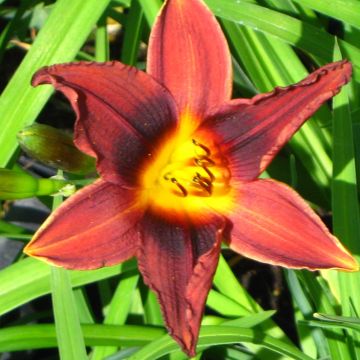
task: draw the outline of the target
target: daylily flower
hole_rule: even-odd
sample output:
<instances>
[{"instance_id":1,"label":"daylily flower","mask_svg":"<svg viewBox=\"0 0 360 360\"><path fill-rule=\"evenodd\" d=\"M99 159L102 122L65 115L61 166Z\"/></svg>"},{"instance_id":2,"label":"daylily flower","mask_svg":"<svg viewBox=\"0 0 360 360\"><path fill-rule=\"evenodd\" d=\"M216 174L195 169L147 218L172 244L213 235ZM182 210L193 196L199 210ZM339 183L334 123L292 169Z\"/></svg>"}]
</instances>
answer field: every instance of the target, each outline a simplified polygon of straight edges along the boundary
<instances>
[{"instance_id":1,"label":"daylily flower","mask_svg":"<svg viewBox=\"0 0 360 360\"><path fill-rule=\"evenodd\" d=\"M327 229L305 201L287 185L268 179L256 179L281 148L304 122L326 101L336 94L351 77L351 65L346 61L329 64L319 69L297 84L248 99L231 100L232 78L230 55L225 39L215 18L201 0L167 0L151 32L148 53L147 74L117 62L61 64L43 68L33 77L33 85L51 84L68 98L77 115L75 130L75 144L83 152L96 158L100 179L79 191L54 212L38 231L25 250L26 254L69 269L91 269L116 264L136 255L145 282L157 294L168 331L188 355L194 355L203 311L218 260L222 240L240 254L260 261L292 268L357 270L358 266L353 257Z\"/></svg>"}]
</instances>

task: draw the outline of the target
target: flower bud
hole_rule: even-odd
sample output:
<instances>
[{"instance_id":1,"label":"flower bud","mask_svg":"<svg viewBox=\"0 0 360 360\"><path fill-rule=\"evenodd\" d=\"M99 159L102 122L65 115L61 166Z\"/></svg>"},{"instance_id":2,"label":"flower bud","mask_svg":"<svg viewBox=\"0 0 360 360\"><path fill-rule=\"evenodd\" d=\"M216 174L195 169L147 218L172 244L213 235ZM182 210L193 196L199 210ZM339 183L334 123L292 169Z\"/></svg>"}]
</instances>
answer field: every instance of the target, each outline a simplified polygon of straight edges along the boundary
<instances>
[{"instance_id":1,"label":"flower bud","mask_svg":"<svg viewBox=\"0 0 360 360\"><path fill-rule=\"evenodd\" d=\"M70 135L62 131L47 125L39 124L34 124L18 132L17 136L20 146L24 152L33 158L45 164L61 170L77 174L86 174L95 171L95 159L83 153L76 148Z\"/></svg>"},{"instance_id":2,"label":"flower bud","mask_svg":"<svg viewBox=\"0 0 360 360\"><path fill-rule=\"evenodd\" d=\"M12 200L44 195L51 195L57 193L69 184L65 180L35 178L25 172L15 171L7 169L0 169L0 200Z\"/></svg>"}]
</instances>

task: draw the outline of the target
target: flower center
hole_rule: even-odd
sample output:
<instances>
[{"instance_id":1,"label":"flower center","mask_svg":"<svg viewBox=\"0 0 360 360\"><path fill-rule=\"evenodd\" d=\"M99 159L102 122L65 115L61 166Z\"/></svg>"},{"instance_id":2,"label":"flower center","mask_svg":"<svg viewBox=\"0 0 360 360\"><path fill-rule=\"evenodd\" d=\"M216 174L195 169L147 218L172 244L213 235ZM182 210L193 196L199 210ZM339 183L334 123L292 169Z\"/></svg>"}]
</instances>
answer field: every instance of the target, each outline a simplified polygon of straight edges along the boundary
<instances>
[{"instance_id":1,"label":"flower center","mask_svg":"<svg viewBox=\"0 0 360 360\"><path fill-rule=\"evenodd\" d=\"M231 175L226 163L226 159L221 156L218 149L211 148L199 142L195 139L191 139L191 143L185 143L176 150L171 157L170 161L162 170L158 179L158 184L169 192L179 197L197 196L202 197L219 196L224 195L229 191L230 185L230 179Z\"/></svg>"},{"instance_id":2,"label":"flower center","mask_svg":"<svg viewBox=\"0 0 360 360\"><path fill-rule=\"evenodd\" d=\"M233 205L232 197L233 193L230 185L231 175L227 160L222 153L220 147L211 139L200 137L185 136L174 134L165 140L157 153L153 154L153 161L142 170L141 184L143 199L150 207L158 213L173 216L186 216L183 214L203 214L206 208L211 208L222 213L226 212Z\"/></svg>"}]
</instances>

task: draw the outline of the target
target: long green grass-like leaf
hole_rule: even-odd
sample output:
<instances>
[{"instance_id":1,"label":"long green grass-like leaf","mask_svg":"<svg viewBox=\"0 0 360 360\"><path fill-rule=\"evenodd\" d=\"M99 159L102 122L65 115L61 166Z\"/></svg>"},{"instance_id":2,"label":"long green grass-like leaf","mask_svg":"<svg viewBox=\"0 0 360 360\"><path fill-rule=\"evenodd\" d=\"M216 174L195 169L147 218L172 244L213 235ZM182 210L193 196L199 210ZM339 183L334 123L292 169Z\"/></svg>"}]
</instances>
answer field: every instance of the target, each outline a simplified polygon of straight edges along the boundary
<instances>
[{"instance_id":1,"label":"long green grass-like leaf","mask_svg":"<svg viewBox=\"0 0 360 360\"><path fill-rule=\"evenodd\" d=\"M285 270L285 274L289 288L294 300L297 304L302 314L304 319L311 319L314 312L313 305L311 301L307 296L298 279L294 270ZM310 329L312 338L317 349L318 353L320 357L326 357L329 355L329 351L326 339L322 330L320 329ZM298 326L298 333L301 340L303 340L301 330ZM308 354L307 349L304 347L304 351Z\"/></svg>"},{"instance_id":2,"label":"long green grass-like leaf","mask_svg":"<svg viewBox=\"0 0 360 360\"><path fill-rule=\"evenodd\" d=\"M86 346L128 346L143 345L158 338L164 334L165 330L160 328L141 326L127 325L121 326L92 324L82 325L82 330L84 334L85 342ZM34 325L16 326L0 329L0 352L16 351L23 350L45 348L52 348L57 346L55 328L53 324L43 324L39 325Z\"/></svg>"},{"instance_id":3,"label":"long green grass-like leaf","mask_svg":"<svg viewBox=\"0 0 360 360\"><path fill-rule=\"evenodd\" d=\"M324 0L318 0L314 1L310 0L292 0L295 2L319 12L354 26L360 29L360 2L356 0L330 0L332 1Z\"/></svg>"},{"instance_id":4,"label":"long green grass-like leaf","mask_svg":"<svg viewBox=\"0 0 360 360\"><path fill-rule=\"evenodd\" d=\"M222 308L228 304L230 309L240 315L249 315L258 313L263 311L260 306L248 293L244 287L239 283L225 259L220 255L218 267L214 277L214 284L221 294L212 291L209 299L212 309L221 314L225 314L227 310ZM275 338L280 339L285 342L290 343L290 341L280 328L270 319L269 319L260 325L261 329L269 335ZM270 360L276 358L278 359L278 355L276 355L268 349L261 349L255 344L247 344L256 352L260 351L262 356L266 356L266 358ZM223 296L224 302L218 301L221 295ZM236 302L240 306L236 307Z\"/></svg>"},{"instance_id":5,"label":"long green grass-like leaf","mask_svg":"<svg viewBox=\"0 0 360 360\"><path fill-rule=\"evenodd\" d=\"M46 23L40 32L31 48L6 88L0 98L0 111L1 115L0 122L0 167L4 167L12 156L17 146L16 133L25 126L33 122L51 93L51 89L44 87L36 89L31 88L30 81L33 74L42 66L56 63L69 61L73 59L89 34L94 25L100 17L110 0L99 1L95 0L58 0Z\"/></svg>"},{"instance_id":6,"label":"long green grass-like leaf","mask_svg":"<svg viewBox=\"0 0 360 360\"><path fill-rule=\"evenodd\" d=\"M76 305L79 315L80 323L85 324L93 324L94 320L93 315L90 308L89 307L87 299L85 292L83 288L75 288L73 292L74 294Z\"/></svg>"},{"instance_id":7,"label":"long green grass-like leaf","mask_svg":"<svg viewBox=\"0 0 360 360\"><path fill-rule=\"evenodd\" d=\"M322 62L332 62L332 57L333 49L335 42L335 37L317 27L287 15L281 13L249 2L245 0L224 0L220 3L216 0L205 0L214 13L221 18L236 22L242 25L247 25L255 30L267 33L273 35L290 44L322 60ZM339 46L353 62L360 69L360 49L344 41L339 40Z\"/></svg>"},{"instance_id":8,"label":"long green grass-like leaf","mask_svg":"<svg viewBox=\"0 0 360 360\"><path fill-rule=\"evenodd\" d=\"M360 222L356 173L355 160L351 117L347 87L346 87L333 99L334 113L333 127L334 137L333 160L334 164L333 174L332 193L333 226L334 232L353 253L360 256ZM341 300L344 315L351 315L350 308L350 300L351 298L357 312L360 313L360 299L358 291L360 284L360 277L359 273L350 274L340 273L338 275ZM340 57L338 49L336 58Z\"/></svg>"},{"instance_id":9,"label":"long green grass-like leaf","mask_svg":"<svg viewBox=\"0 0 360 360\"><path fill-rule=\"evenodd\" d=\"M313 312L322 312L330 314L335 314L338 309L338 304L336 304L333 295L328 287L328 285L323 278L307 271L297 271L295 272L301 283L303 290L311 304L313 304L314 308ZM351 360L351 356L346 339L341 330L337 329L333 329L330 331L325 333L331 355L335 359ZM292 295L296 298L296 293Z\"/></svg>"},{"instance_id":10,"label":"long green grass-like leaf","mask_svg":"<svg viewBox=\"0 0 360 360\"><path fill-rule=\"evenodd\" d=\"M51 267L51 275L52 295L57 341L61 360L86 360L87 356L82 331L80 326L78 312L76 306L69 275L66 269Z\"/></svg>"},{"instance_id":11,"label":"long green grass-like leaf","mask_svg":"<svg viewBox=\"0 0 360 360\"><path fill-rule=\"evenodd\" d=\"M210 290L207 300L207 306L223 316L232 317L246 316L250 313L248 309L238 302L237 302L223 294L215 290Z\"/></svg>"},{"instance_id":12,"label":"long green grass-like leaf","mask_svg":"<svg viewBox=\"0 0 360 360\"><path fill-rule=\"evenodd\" d=\"M123 325L126 321L132 300L134 291L138 283L139 277L138 273L121 279L108 308L107 313L105 317L104 324ZM117 351L117 347L113 346L103 346L101 347L95 347L92 355L91 360L102 360Z\"/></svg>"},{"instance_id":13,"label":"long green grass-like leaf","mask_svg":"<svg viewBox=\"0 0 360 360\"><path fill-rule=\"evenodd\" d=\"M153 325L163 325L163 320L160 308L159 303L154 292L145 286L147 285L142 284L140 288L140 293L142 300L144 311L144 319L146 324Z\"/></svg>"},{"instance_id":14,"label":"long green grass-like leaf","mask_svg":"<svg viewBox=\"0 0 360 360\"><path fill-rule=\"evenodd\" d=\"M245 309L247 309L248 313L253 313L261 310L260 306L258 305L241 285L236 278L226 261L222 255L220 255L219 262L214 278L214 285L220 292L241 305Z\"/></svg>"},{"instance_id":15,"label":"long green grass-like leaf","mask_svg":"<svg viewBox=\"0 0 360 360\"><path fill-rule=\"evenodd\" d=\"M21 305L31 300L50 293L50 269L48 265L31 258L26 258L4 269L0 273L0 315L12 310ZM91 271L70 271L71 282L73 286L79 286L83 285L114 276L126 271L130 271L136 269L136 265L135 261L130 261L122 264Z\"/></svg>"},{"instance_id":16,"label":"long green grass-like leaf","mask_svg":"<svg viewBox=\"0 0 360 360\"><path fill-rule=\"evenodd\" d=\"M84 340L80 324L79 316L76 305L69 274L67 270L57 267L51 266L51 274L50 279L52 295L53 313L54 314L57 342L59 351L60 359L65 360L87 360L87 355ZM53 205L53 211L62 204L62 195L54 196ZM57 173L62 177L62 170Z\"/></svg>"},{"instance_id":17,"label":"long green grass-like leaf","mask_svg":"<svg viewBox=\"0 0 360 360\"><path fill-rule=\"evenodd\" d=\"M97 24L97 26L95 34L95 57L96 61L102 62L110 60L109 59L109 53L110 53L108 37L107 26L107 16L106 11L100 18Z\"/></svg>"},{"instance_id":18,"label":"long green grass-like leaf","mask_svg":"<svg viewBox=\"0 0 360 360\"><path fill-rule=\"evenodd\" d=\"M133 0L128 14L126 20L124 39L121 55L121 59L123 63L130 65L135 65L141 40L142 31L145 23L144 20L144 13L140 5L138 0Z\"/></svg>"},{"instance_id":19,"label":"long green grass-like leaf","mask_svg":"<svg viewBox=\"0 0 360 360\"><path fill-rule=\"evenodd\" d=\"M333 99L334 113L333 123L334 137L334 165L332 191L332 196L333 224L334 232L351 251L360 259L360 222L356 172L351 115L349 101L348 88L347 86ZM338 272L337 276L339 287L340 302L342 307L342 314L348 316L352 315L352 305L356 313L360 313L360 299L359 295L360 281L360 273L342 273ZM359 334L354 333L352 337L349 332L348 337L354 359L360 359L360 347L357 345L359 340ZM334 56L336 60L341 59L341 54L338 46L335 46Z\"/></svg>"},{"instance_id":20,"label":"long green grass-like leaf","mask_svg":"<svg viewBox=\"0 0 360 360\"><path fill-rule=\"evenodd\" d=\"M332 323L340 323L356 325L358 330L360 331L360 319L355 317L340 316L324 314L320 313L317 313L313 316L317 319L325 321Z\"/></svg>"},{"instance_id":21,"label":"long green grass-like leaf","mask_svg":"<svg viewBox=\"0 0 360 360\"><path fill-rule=\"evenodd\" d=\"M160 0L138 0L143 10L146 19L149 25L152 26L156 18L160 8L162 4Z\"/></svg>"},{"instance_id":22,"label":"long green grass-like leaf","mask_svg":"<svg viewBox=\"0 0 360 360\"><path fill-rule=\"evenodd\" d=\"M249 329L230 326L206 326L202 328L199 336L198 351L214 345L219 345L239 343L247 343L258 344L271 351L284 356L286 359L311 360L311 358L304 354L297 348L282 341L271 337L264 333L262 333ZM178 351L178 345L167 335L159 339L150 343L133 355L129 357L129 360L153 360L170 353Z\"/></svg>"}]
</instances>

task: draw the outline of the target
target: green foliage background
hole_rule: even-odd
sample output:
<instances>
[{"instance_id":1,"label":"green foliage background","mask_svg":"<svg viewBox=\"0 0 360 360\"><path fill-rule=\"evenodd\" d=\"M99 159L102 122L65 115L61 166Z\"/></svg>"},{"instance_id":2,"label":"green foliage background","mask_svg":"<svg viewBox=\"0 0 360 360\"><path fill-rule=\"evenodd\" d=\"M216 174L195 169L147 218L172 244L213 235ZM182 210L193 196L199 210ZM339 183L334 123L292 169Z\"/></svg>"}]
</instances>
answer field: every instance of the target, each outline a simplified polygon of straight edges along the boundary
<instances>
[{"instance_id":1,"label":"green foliage background","mask_svg":"<svg viewBox=\"0 0 360 360\"><path fill-rule=\"evenodd\" d=\"M354 65L353 81L333 101L322 108L301 129L264 175L289 183L323 214L332 214L334 232L357 257L360 253L360 230L358 192L360 133L360 0L206 0L207 4L218 18L227 37L233 56L235 95L247 97L298 81L316 67L341 58L348 58ZM0 352L58 347L61 359L156 359L165 355L175 360L186 358L172 339L165 333L156 298L142 285L134 261L101 270L80 272L57 269L20 255L13 264L0 271ZM139 55L145 48L150 28L161 5L161 0L32 0L12 1L0 0L0 77L9 78L0 98L0 167L14 168L18 155L17 132L35 121L51 95L50 87L30 88L30 78L41 66L81 59L104 61L110 57L144 69L143 58ZM347 360L360 359L359 331L360 295L360 275L328 271L321 274L302 271L285 270L284 274L292 297L291 306L298 342L294 343L272 319L273 311L264 311L240 283L227 261L222 256L207 303L207 309L200 337L198 357L226 359L322 359ZM18 307L52 293L54 317L51 323L42 322L50 316L36 311L26 316L18 315ZM0 219L0 236L25 241L32 236L20 228ZM19 45L23 50L22 60L14 73L4 71L8 54ZM101 322L92 313L96 305L86 295L85 287L88 283L97 286L100 294ZM109 19L121 30L121 42L116 52L109 50L112 43L107 30ZM54 207L62 200L57 196L54 202ZM314 318L313 313L326 314ZM36 36L31 36L31 29L35 29Z\"/></svg>"}]
</instances>

